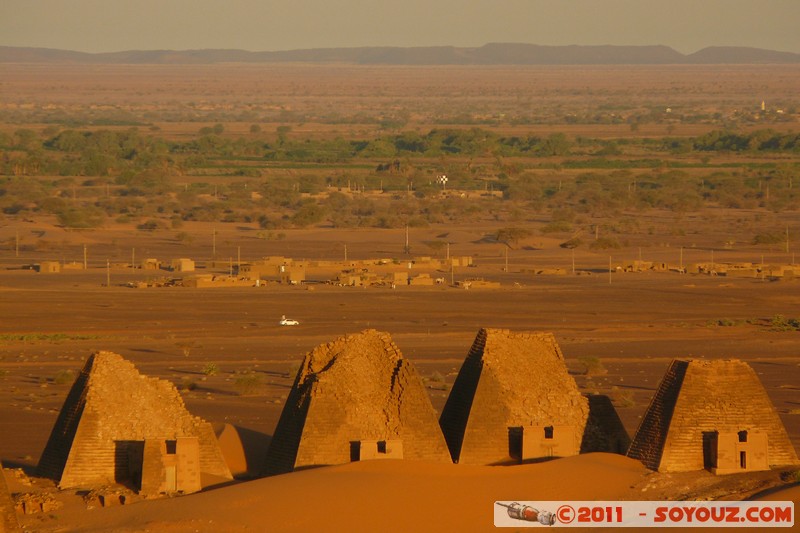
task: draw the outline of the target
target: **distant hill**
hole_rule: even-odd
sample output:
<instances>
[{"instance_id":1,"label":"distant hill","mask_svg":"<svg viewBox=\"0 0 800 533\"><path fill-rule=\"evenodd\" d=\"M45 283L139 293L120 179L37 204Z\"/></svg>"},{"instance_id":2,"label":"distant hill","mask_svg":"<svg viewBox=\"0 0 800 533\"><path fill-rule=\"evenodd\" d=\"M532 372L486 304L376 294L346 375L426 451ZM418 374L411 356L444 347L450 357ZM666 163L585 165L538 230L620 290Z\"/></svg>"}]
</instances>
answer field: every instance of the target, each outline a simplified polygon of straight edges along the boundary
<instances>
[{"instance_id":1,"label":"distant hill","mask_svg":"<svg viewBox=\"0 0 800 533\"><path fill-rule=\"evenodd\" d=\"M800 54L768 50L764 49L741 47L708 47L687 56L686 55L687 62L699 64L755 64L794 63L800 62Z\"/></svg>"},{"instance_id":2,"label":"distant hill","mask_svg":"<svg viewBox=\"0 0 800 533\"><path fill-rule=\"evenodd\" d=\"M661 45L651 46L549 46L513 43L490 43L478 48L463 48L448 46L424 47L375 47L329 48L256 52L228 49L127 51L108 53L89 53L42 48L0 47L0 63L189 64L276 62L337 63L360 64L413 65L582 65L605 64L719 64L784 63L800 63L800 54L742 47L710 47L688 55L682 54L669 47Z\"/></svg>"}]
</instances>

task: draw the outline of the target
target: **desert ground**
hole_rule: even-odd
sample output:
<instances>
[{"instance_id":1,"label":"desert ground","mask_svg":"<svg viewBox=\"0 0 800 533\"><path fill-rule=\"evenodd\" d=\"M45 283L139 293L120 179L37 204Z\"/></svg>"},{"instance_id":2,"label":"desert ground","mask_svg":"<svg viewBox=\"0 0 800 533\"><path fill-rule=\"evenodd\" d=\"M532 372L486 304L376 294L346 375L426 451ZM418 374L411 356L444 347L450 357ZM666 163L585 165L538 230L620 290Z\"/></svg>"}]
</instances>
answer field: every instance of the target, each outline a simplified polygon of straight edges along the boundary
<instances>
[{"instance_id":1,"label":"desert ground","mask_svg":"<svg viewBox=\"0 0 800 533\"><path fill-rule=\"evenodd\" d=\"M26 531L188 531L431 530L488 531L494 500L737 499L765 497L798 501L796 469L716 477L708 473L658 474L621 455L594 454L510 467L475 467L384 461L326 467L255 480L302 357L317 345L368 328L389 332L403 354L419 368L434 407L439 411L479 328L553 332L581 391L609 395L631 437L673 358L737 358L748 362L760 377L796 448L800 451L800 354L797 329L776 327L776 317L800 318L800 279L740 278L674 271L625 272L615 267L639 260L685 265L707 263L798 264L794 256L800 225L798 210L708 205L679 215L667 209L627 210L585 214L582 238L591 241L590 227L610 228L620 219L637 222L615 234L623 245L610 249L561 247L576 231L546 232L551 212L522 205L487 214L411 227L334 227L324 222L303 228L280 228L280 238L264 238L264 228L252 221L185 220L176 230L143 231L112 217L92 229L67 228L49 213L5 211L0 222L0 456L12 494L54 490L50 481L30 478L73 379L93 350L111 350L132 361L142 373L174 382L190 411L216 425L234 424L243 436L245 471L231 486L211 487L199 494L89 510L80 495L67 491L57 494L61 507L49 513L18 516ZM714 122L589 124L564 123L562 116L585 111L591 101L634 109L665 103L704 115L771 98L790 101L800 74L795 66L628 68L480 68L257 66L126 67L2 65L5 101L0 130L11 133L23 126L44 133L48 115L122 114L150 123L158 134L173 139L192 138L201 127L223 121L227 136L247 136L252 122L259 121L271 142L276 125L291 123L290 138L370 138L382 132L380 125L351 118L393 110L411 128L424 129L474 108L494 117L515 109L528 110L529 124L498 122L485 126L504 134L561 133L607 139L702 135L720 126ZM273 256L312 260L391 258L402 265L424 255L444 260L445 250L430 243L447 240L451 256L472 256L475 266L429 271L447 282L429 287L343 287L327 283L338 271L316 271L305 284L209 288L172 287L130 288L131 283L179 276L175 273L130 268L146 258L197 260L198 274L228 275L236 264ZM712 164L779 164L796 175L796 154L713 156ZM176 182L231 183L227 170L175 176ZM84 263L89 267L49 274L29 268L43 260ZM450 283L477 278L500 282L500 288L463 290ZM753 235L777 229L787 234L785 244L754 244ZM529 230L508 245L490 237L512 224ZM559 180L577 179L576 171L556 168L563 158L553 159ZM770 124L776 131L792 131L796 117ZM299 170L265 166L262 178ZM281 315L299 320L299 326L279 327ZM563 269L560 275L534 275L537 269ZM531 167L554 180L552 168ZM679 161L699 160L693 153Z\"/></svg>"}]
</instances>

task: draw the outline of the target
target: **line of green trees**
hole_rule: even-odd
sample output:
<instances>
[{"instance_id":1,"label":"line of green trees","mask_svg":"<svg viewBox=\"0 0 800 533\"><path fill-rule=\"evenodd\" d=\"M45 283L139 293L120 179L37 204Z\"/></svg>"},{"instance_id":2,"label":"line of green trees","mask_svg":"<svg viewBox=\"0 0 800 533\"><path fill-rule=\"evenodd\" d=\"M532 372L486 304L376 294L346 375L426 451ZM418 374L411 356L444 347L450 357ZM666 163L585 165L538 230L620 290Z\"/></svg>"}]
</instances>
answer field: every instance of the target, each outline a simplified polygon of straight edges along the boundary
<instances>
[{"instance_id":1,"label":"line of green trees","mask_svg":"<svg viewBox=\"0 0 800 533\"><path fill-rule=\"evenodd\" d=\"M0 211L3 215L52 214L67 227L94 227L110 218L148 230L178 227L183 220L256 222L265 229L315 225L393 227L485 218L516 220L561 209L598 216L611 215L622 210L660 208L685 213L710 205L734 208L800 209L800 192L795 184L799 164L784 156L783 163L744 161L698 175L681 168L686 159L669 159L677 141L670 139L614 141L570 138L560 133L546 136L503 136L479 129L408 132L366 140L293 139L285 128L269 141L248 137L227 137L214 129L187 141L170 141L135 130L48 131L43 135L27 129L0 135ZM799 135L764 130L751 133L714 132L678 142L699 155L715 152L800 154ZM261 178L261 170L280 161L315 163L315 172L294 171L277 177ZM456 194L443 196L444 189L435 179L440 171L448 174L448 189L484 192L465 199ZM356 161L357 172L318 165L327 161ZM231 178L212 186L201 175L227 173ZM626 158L623 154L630 142L639 142L636 158ZM564 173L563 168L587 168L582 174ZM379 196L360 194L366 191L383 191ZM554 164L540 158L559 156ZM643 158L642 149L658 157Z\"/></svg>"},{"instance_id":2,"label":"line of green trees","mask_svg":"<svg viewBox=\"0 0 800 533\"><path fill-rule=\"evenodd\" d=\"M435 129L425 134L409 131L368 140L326 139L292 139L278 131L276 139L268 142L260 138L223 136L211 127L211 131L187 141L170 141L132 129L121 131L102 130L92 131L65 130L44 139L32 130L21 129L12 134L0 133L0 147L3 151L0 173L8 175L115 176L144 169L177 167L183 170L235 164L245 173L244 162L301 162L322 164L365 159L468 157L545 157L578 155L593 156L587 161L573 161L569 164L591 168L645 166L663 163L646 159L625 160L620 147L638 141L628 140L624 142L581 138L571 139L560 132L545 136L504 136L478 128L461 130ZM658 141L638 140L652 155L695 152L703 154L711 152L787 153L800 154L800 134L760 130L748 134L716 131L694 138L665 138Z\"/></svg>"}]
</instances>

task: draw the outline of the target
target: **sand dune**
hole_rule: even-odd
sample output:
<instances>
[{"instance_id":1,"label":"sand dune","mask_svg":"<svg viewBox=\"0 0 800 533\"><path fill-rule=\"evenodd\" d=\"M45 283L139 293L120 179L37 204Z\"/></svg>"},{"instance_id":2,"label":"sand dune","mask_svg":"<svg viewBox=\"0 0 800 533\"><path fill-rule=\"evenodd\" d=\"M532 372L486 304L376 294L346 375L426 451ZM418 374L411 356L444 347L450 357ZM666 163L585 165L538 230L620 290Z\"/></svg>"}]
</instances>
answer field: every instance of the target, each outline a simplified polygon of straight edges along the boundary
<instances>
[{"instance_id":1,"label":"sand dune","mask_svg":"<svg viewBox=\"0 0 800 533\"><path fill-rule=\"evenodd\" d=\"M648 473L639 462L618 455L594 453L541 463L509 467L470 466L404 461L367 461L338 466L311 469L239 484L175 499L141 502L129 506L95 510L82 516L80 525L67 526L69 530L85 532L102 531L265 531L484 531L493 530L493 505L496 500L623 499L633 497L631 488Z\"/></svg>"}]
</instances>

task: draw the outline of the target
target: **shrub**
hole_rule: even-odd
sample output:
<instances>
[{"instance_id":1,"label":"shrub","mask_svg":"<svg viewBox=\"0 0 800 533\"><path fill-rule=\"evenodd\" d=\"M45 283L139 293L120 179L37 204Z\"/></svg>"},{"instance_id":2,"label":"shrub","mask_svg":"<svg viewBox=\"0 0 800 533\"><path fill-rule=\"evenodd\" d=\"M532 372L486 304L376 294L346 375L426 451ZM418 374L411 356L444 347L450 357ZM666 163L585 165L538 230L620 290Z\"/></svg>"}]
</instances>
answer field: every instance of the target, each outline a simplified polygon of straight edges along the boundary
<instances>
[{"instance_id":1,"label":"shrub","mask_svg":"<svg viewBox=\"0 0 800 533\"><path fill-rule=\"evenodd\" d=\"M104 218L104 214L96 208L92 207L84 208L66 208L56 213L59 224L66 228L94 228L102 225Z\"/></svg>"},{"instance_id":2,"label":"shrub","mask_svg":"<svg viewBox=\"0 0 800 533\"><path fill-rule=\"evenodd\" d=\"M444 383L445 380L443 376L437 371L432 374L430 378L429 378L431 382L440 383Z\"/></svg>"},{"instance_id":3,"label":"shrub","mask_svg":"<svg viewBox=\"0 0 800 533\"><path fill-rule=\"evenodd\" d=\"M572 249L576 248L582 245L583 241L577 237L568 240L564 242L559 245L561 248Z\"/></svg>"},{"instance_id":4,"label":"shrub","mask_svg":"<svg viewBox=\"0 0 800 533\"><path fill-rule=\"evenodd\" d=\"M188 357L190 354L192 349L200 346L196 341L192 340L193 341L182 341L175 344L182 352L185 357Z\"/></svg>"},{"instance_id":5,"label":"shrub","mask_svg":"<svg viewBox=\"0 0 800 533\"><path fill-rule=\"evenodd\" d=\"M621 248L621 245L617 239L610 237L601 237L591 243L589 247L592 249L604 250L607 249L616 249Z\"/></svg>"},{"instance_id":6,"label":"shrub","mask_svg":"<svg viewBox=\"0 0 800 533\"><path fill-rule=\"evenodd\" d=\"M149 231L151 232L163 228L163 224L159 221L154 219L150 219L136 226L138 230L145 231Z\"/></svg>"},{"instance_id":7,"label":"shrub","mask_svg":"<svg viewBox=\"0 0 800 533\"><path fill-rule=\"evenodd\" d=\"M581 356L577 359L583 367L585 375L590 376L602 375L607 374L607 370L602 363L599 358L592 356Z\"/></svg>"},{"instance_id":8,"label":"shrub","mask_svg":"<svg viewBox=\"0 0 800 533\"><path fill-rule=\"evenodd\" d=\"M788 318L779 314L775 314L772 318L770 322L770 329L773 331L800 331L800 320L793 318Z\"/></svg>"},{"instance_id":9,"label":"shrub","mask_svg":"<svg viewBox=\"0 0 800 533\"><path fill-rule=\"evenodd\" d=\"M570 232L572 229L572 225L566 221L561 220L559 221L554 221L542 227L539 231L543 234L555 233L560 232Z\"/></svg>"},{"instance_id":10,"label":"shrub","mask_svg":"<svg viewBox=\"0 0 800 533\"><path fill-rule=\"evenodd\" d=\"M70 370L62 370L57 373L53 379L53 384L61 385L71 383L74 381L74 373Z\"/></svg>"},{"instance_id":11,"label":"shrub","mask_svg":"<svg viewBox=\"0 0 800 533\"><path fill-rule=\"evenodd\" d=\"M614 403L619 406L626 408L635 407L636 403L634 397L633 391L629 390L622 390L615 386L612 389L612 398Z\"/></svg>"},{"instance_id":12,"label":"shrub","mask_svg":"<svg viewBox=\"0 0 800 533\"><path fill-rule=\"evenodd\" d=\"M762 233L756 235L753 240L753 245L766 244L782 244L785 240L785 235L778 233Z\"/></svg>"},{"instance_id":13,"label":"shrub","mask_svg":"<svg viewBox=\"0 0 800 533\"><path fill-rule=\"evenodd\" d=\"M219 368L217 364L213 362L208 362L204 367L202 371L204 375L208 376L212 376L218 374L219 370Z\"/></svg>"},{"instance_id":14,"label":"shrub","mask_svg":"<svg viewBox=\"0 0 800 533\"><path fill-rule=\"evenodd\" d=\"M241 396L254 395L261 385L261 376L251 371L249 371L239 375L234 382L234 387Z\"/></svg>"}]
</instances>

